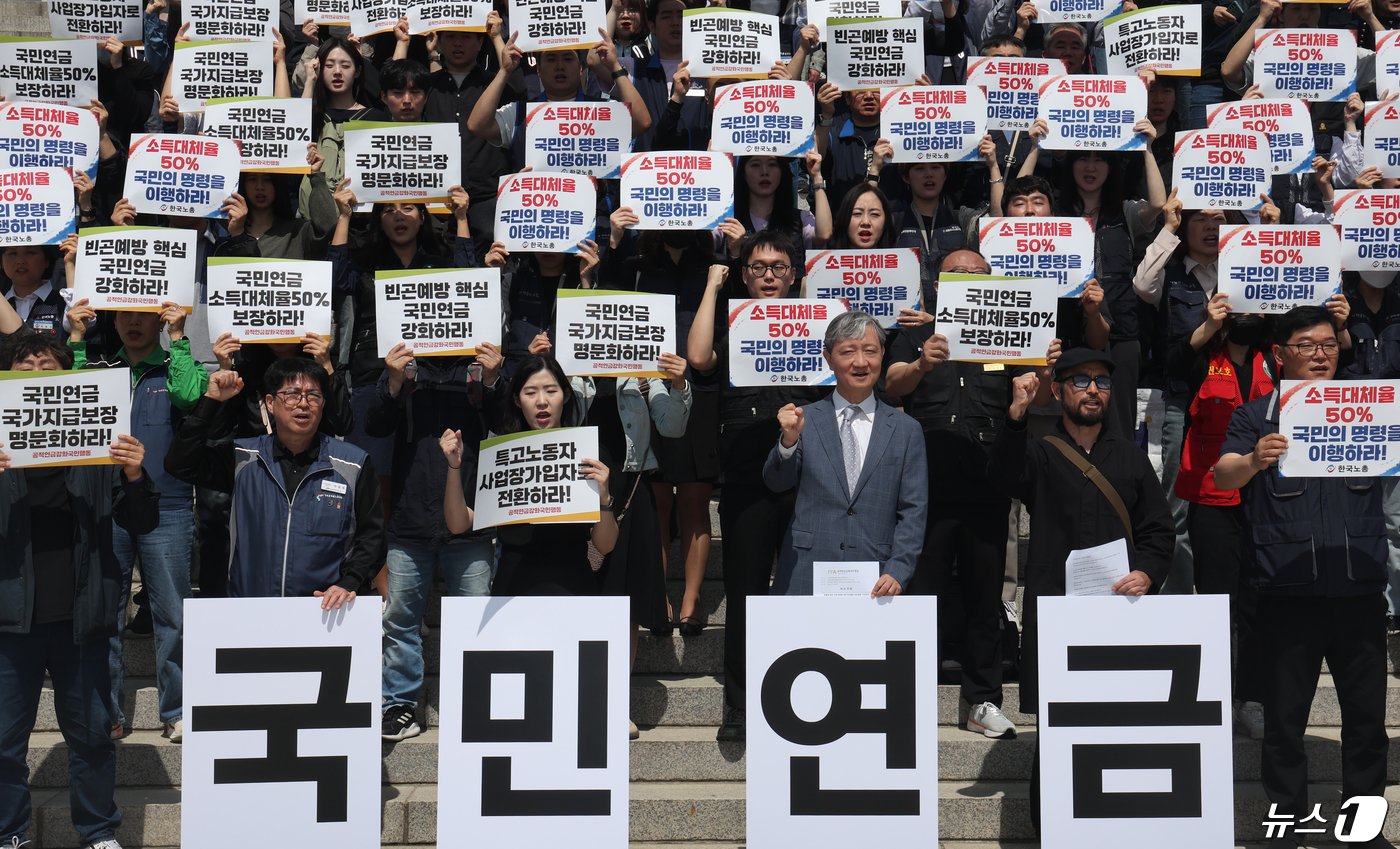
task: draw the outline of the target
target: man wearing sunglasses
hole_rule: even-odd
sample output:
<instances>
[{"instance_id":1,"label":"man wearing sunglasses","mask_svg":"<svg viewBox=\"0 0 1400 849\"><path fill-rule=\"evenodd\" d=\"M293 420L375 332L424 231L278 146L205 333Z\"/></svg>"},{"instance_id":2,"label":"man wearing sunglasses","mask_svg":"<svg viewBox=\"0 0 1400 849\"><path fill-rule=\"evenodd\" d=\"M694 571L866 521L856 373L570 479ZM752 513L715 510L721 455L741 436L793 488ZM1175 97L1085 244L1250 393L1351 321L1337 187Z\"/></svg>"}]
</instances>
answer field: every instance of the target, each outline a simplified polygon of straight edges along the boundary
<instances>
[{"instance_id":1,"label":"man wearing sunglasses","mask_svg":"<svg viewBox=\"0 0 1400 849\"><path fill-rule=\"evenodd\" d=\"M295 357L277 360L267 370L263 382L269 393L264 400L274 422L273 433L209 447L227 433L233 418L222 406L241 392L244 380L234 371L219 371L209 377L209 388L180 426L165 461L168 473L199 486L232 493L233 503L230 524L232 543L229 583L229 597L318 596L324 609L337 609L352 599L384 562L386 547L377 476L365 450L318 432L328 388L328 375L316 362Z\"/></svg>"}]
</instances>

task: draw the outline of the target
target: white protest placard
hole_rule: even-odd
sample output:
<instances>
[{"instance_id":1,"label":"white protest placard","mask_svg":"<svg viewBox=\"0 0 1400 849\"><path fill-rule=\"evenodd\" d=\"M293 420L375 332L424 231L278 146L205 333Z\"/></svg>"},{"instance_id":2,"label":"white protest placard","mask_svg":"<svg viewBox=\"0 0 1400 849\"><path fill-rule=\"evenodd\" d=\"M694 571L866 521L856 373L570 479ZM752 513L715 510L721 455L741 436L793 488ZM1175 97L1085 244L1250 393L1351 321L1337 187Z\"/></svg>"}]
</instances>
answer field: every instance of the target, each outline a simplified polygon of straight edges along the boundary
<instances>
[{"instance_id":1,"label":"white protest placard","mask_svg":"<svg viewBox=\"0 0 1400 849\"><path fill-rule=\"evenodd\" d=\"M441 728L438 746L438 791L450 804L437 804L437 846L487 846L532 849L559 845L563 839L582 847L626 847L628 840L629 802L629 757L626 727L620 722L629 712L629 607L626 597L444 597L441 633Z\"/></svg>"},{"instance_id":2,"label":"white protest placard","mask_svg":"<svg viewBox=\"0 0 1400 849\"><path fill-rule=\"evenodd\" d=\"M139 0L47 0L50 25L50 34L57 39L85 39L101 41L112 35L127 44L140 44L143 40L143 17L144 3Z\"/></svg>"},{"instance_id":3,"label":"white protest placard","mask_svg":"<svg viewBox=\"0 0 1400 849\"><path fill-rule=\"evenodd\" d=\"M1383 178L1400 177L1400 101L1392 100L1365 104L1365 126L1363 136L1363 167L1376 167L1380 169Z\"/></svg>"},{"instance_id":4,"label":"white protest placard","mask_svg":"<svg viewBox=\"0 0 1400 849\"><path fill-rule=\"evenodd\" d=\"M487 17L493 8L492 0L429 0L429 2L410 3L405 13L409 23L409 33L415 35L444 30L474 32L485 32L487 27Z\"/></svg>"},{"instance_id":5,"label":"white protest placard","mask_svg":"<svg viewBox=\"0 0 1400 849\"><path fill-rule=\"evenodd\" d=\"M875 834L881 847L906 849L939 846L938 818L937 599L930 597L869 598L869 584L863 597L776 596L752 597L750 626L745 648L749 683L747 690L746 794L748 849L790 849L795 846L851 847L869 844Z\"/></svg>"},{"instance_id":6,"label":"white protest placard","mask_svg":"<svg viewBox=\"0 0 1400 849\"><path fill-rule=\"evenodd\" d=\"M130 370L125 368L67 371L0 371L0 441L13 469L80 465L111 464L110 447L119 435L130 434L131 400Z\"/></svg>"},{"instance_id":7,"label":"white protest placard","mask_svg":"<svg viewBox=\"0 0 1400 849\"><path fill-rule=\"evenodd\" d=\"M835 378L823 355L824 334L831 320L850 309L843 300L783 299L749 299L731 307L728 318L728 368L730 385L735 387L789 385L817 386L835 384Z\"/></svg>"},{"instance_id":8,"label":"white protest placard","mask_svg":"<svg viewBox=\"0 0 1400 849\"><path fill-rule=\"evenodd\" d=\"M819 39L824 42L828 40L828 21L832 20L855 19L859 20L876 19L895 19L903 16L903 9L900 0L807 0L807 18L809 23L817 27Z\"/></svg>"},{"instance_id":9,"label":"white protest placard","mask_svg":"<svg viewBox=\"0 0 1400 849\"><path fill-rule=\"evenodd\" d=\"M309 98L236 98L211 100L205 106L203 134L207 136L235 140L239 146L242 171L269 173L304 174L311 170L307 162L307 145L311 143L311 103Z\"/></svg>"},{"instance_id":10,"label":"white protest placard","mask_svg":"<svg viewBox=\"0 0 1400 849\"><path fill-rule=\"evenodd\" d=\"M240 835L219 812L249 804L260 826L272 828L292 845L375 849L379 836L380 803L382 629L376 600L362 597L337 610L321 611L321 599L308 596L277 598L203 598L186 600L183 666L184 724L180 783L182 787L181 845L229 849L242 845ZM336 497L325 490L318 497Z\"/></svg>"},{"instance_id":11,"label":"white protest placard","mask_svg":"<svg viewBox=\"0 0 1400 849\"><path fill-rule=\"evenodd\" d=\"M629 206L639 219L638 223L627 228L639 230L711 230L733 215L734 181L733 165L728 153L707 152L654 152L634 154L624 162L621 172L621 206Z\"/></svg>"},{"instance_id":12,"label":"white protest placard","mask_svg":"<svg viewBox=\"0 0 1400 849\"><path fill-rule=\"evenodd\" d=\"M689 70L693 78L766 78L769 70L781 57L778 16L739 9L713 7L686 9L683 17L682 54L689 62Z\"/></svg>"},{"instance_id":13,"label":"white protest placard","mask_svg":"<svg viewBox=\"0 0 1400 849\"><path fill-rule=\"evenodd\" d=\"M207 262L207 317L211 343L227 332L243 344L300 342L311 331L329 339L332 333L331 262L261 258L210 257Z\"/></svg>"},{"instance_id":14,"label":"white protest placard","mask_svg":"<svg viewBox=\"0 0 1400 849\"><path fill-rule=\"evenodd\" d=\"M348 9L349 25L352 33L362 39L381 33L392 31L404 12L405 0L349 0Z\"/></svg>"},{"instance_id":15,"label":"white protest placard","mask_svg":"<svg viewBox=\"0 0 1400 849\"><path fill-rule=\"evenodd\" d=\"M294 0L294 20L298 25L311 21L319 25L338 26L348 26L350 22L350 0Z\"/></svg>"},{"instance_id":16,"label":"white protest placard","mask_svg":"<svg viewBox=\"0 0 1400 849\"><path fill-rule=\"evenodd\" d=\"M886 328L897 328L900 311L918 309L921 302L920 254L916 248L889 248L870 250L823 250L810 255L806 262L806 274L803 281L802 297L821 300L844 300L851 310L863 311L874 317Z\"/></svg>"},{"instance_id":17,"label":"white protest placard","mask_svg":"<svg viewBox=\"0 0 1400 849\"><path fill-rule=\"evenodd\" d=\"M279 0L182 0L181 4L183 20L190 24L187 34L193 41L242 40L271 41L280 24Z\"/></svg>"},{"instance_id":18,"label":"white protest placard","mask_svg":"<svg viewBox=\"0 0 1400 849\"><path fill-rule=\"evenodd\" d=\"M981 89L975 86L898 87L883 95L880 116L882 137L891 140L894 152L891 162L961 162L979 160L978 148L987 128L987 100Z\"/></svg>"},{"instance_id":19,"label":"white protest placard","mask_svg":"<svg viewBox=\"0 0 1400 849\"><path fill-rule=\"evenodd\" d=\"M591 47L599 43L599 28L606 28L606 13L604 0L510 0L508 18L512 32L519 32L516 44L524 52Z\"/></svg>"},{"instance_id":20,"label":"white protest placard","mask_svg":"<svg viewBox=\"0 0 1400 849\"><path fill-rule=\"evenodd\" d=\"M660 354L678 351L674 296L621 291L560 289L556 303L557 359L567 375L666 377L658 368Z\"/></svg>"},{"instance_id":21,"label":"white protest placard","mask_svg":"<svg viewBox=\"0 0 1400 849\"><path fill-rule=\"evenodd\" d=\"M1050 133L1038 143L1041 148L1052 150L1138 150L1145 146L1144 138L1132 129L1136 123L1147 118L1147 84L1138 76L1057 75L1044 80L1039 87L1039 117L1046 118Z\"/></svg>"},{"instance_id":22,"label":"white protest placard","mask_svg":"<svg viewBox=\"0 0 1400 849\"><path fill-rule=\"evenodd\" d=\"M631 113L626 104L616 101L597 102L550 102L531 104L525 120L525 164L537 171L552 171L578 174L600 178L617 178L624 155L631 151L633 132Z\"/></svg>"},{"instance_id":23,"label":"white protest placard","mask_svg":"<svg viewBox=\"0 0 1400 849\"><path fill-rule=\"evenodd\" d=\"M273 47L270 42L239 41L176 42L170 78L171 94L178 102L182 112L203 112L207 101L212 99L233 98L270 97L274 94Z\"/></svg>"},{"instance_id":24,"label":"white protest placard","mask_svg":"<svg viewBox=\"0 0 1400 849\"><path fill-rule=\"evenodd\" d=\"M87 298L94 309L161 312L163 302L173 302L191 311L195 302L195 282L197 274L197 232L191 229L142 226L86 228L79 232L74 288L75 298Z\"/></svg>"},{"instance_id":25,"label":"white protest placard","mask_svg":"<svg viewBox=\"0 0 1400 849\"><path fill-rule=\"evenodd\" d=\"M432 123L349 121L344 124L344 173L359 202L445 201L450 198L449 188L462 182L461 142L457 123Z\"/></svg>"},{"instance_id":26,"label":"white protest placard","mask_svg":"<svg viewBox=\"0 0 1400 849\"><path fill-rule=\"evenodd\" d=\"M1397 396L1400 380L1335 381L1327 380L1304 381L1284 380L1279 383L1279 432L1288 438L1288 446L1279 463L1279 474L1285 477L1390 477L1400 475L1400 400Z\"/></svg>"},{"instance_id":27,"label":"white protest placard","mask_svg":"<svg viewBox=\"0 0 1400 849\"><path fill-rule=\"evenodd\" d=\"M1377 92L1400 93L1400 30L1384 30L1375 33L1375 88Z\"/></svg>"},{"instance_id":28,"label":"white protest placard","mask_svg":"<svg viewBox=\"0 0 1400 849\"><path fill-rule=\"evenodd\" d=\"M1234 131L1197 130L1177 133L1174 148L1172 184L1185 209L1255 210L1262 208L1264 202L1260 196L1269 192L1272 180L1272 167L1267 134L1253 131Z\"/></svg>"},{"instance_id":29,"label":"white protest placard","mask_svg":"<svg viewBox=\"0 0 1400 849\"><path fill-rule=\"evenodd\" d=\"M226 217L219 212L225 200L237 191L241 159L237 143L231 140L174 134L146 134L133 139L129 153L124 197L129 200L137 212L200 218Z\"/></svg>"},{"instance_id":30,"label":"white protest placard","mask_svg":"<svg viewBox=\"0 0 1400 849\"><path fill-rule=\"evenodd\" d=\"M1056 280L1058 297L1066 298L1078 297L1095 274L1094 261L1095 232L1089 221L1081 217L983 217L979 227L979 250L987 260L993 274L1016 277L1047 278Z\"/></svg>"},{"instance_id":31,"label":"white protest placard","mask_svg":"<svg viewBox=\"0 0 1400 849\"><path fill-rule=\"evenodd\" d=\"M829 80L844 91L913 85L924 71L923 26L921 17L868 20L834 19L828 20L827 47Z\"/></svg>"},{"instance_id":32,"label":"white protest placard","mask_svg":"<svg viewBox=\"0 0 1400 849\"><path fill-rule=\"evenodd\" d=\"M1354 190L1339 192L1333 202L1334 215L1333 223L1338 229L1342 244L1341 265L1343 270L1359 271L1380 270L1400 270L1400 189L1385 190Z\"/></svg>"},{"instance_id":33,"label":"white protest placard","mask_svg":"<svg viewBox=\"0 0 1400 849\"><path fill-rule=\"evenodd\" d=\"M597 483L581 475L582 460L599 458L597 427L569 427L524 432L489 438L481 442L475 481L475 510L473 527L477 529L527 523L595 523L600 518L600 493Z\"/></svg>"},{"instance_id":34,"label":"white protest placard","mask_svg":"<svg viewBox=\"0 0 1400 849\"><path fill-rule=\"evenodd\" d=\"M1202 63L1202 35L1201 6L1197 4L1181 5L1171 4L1140 9L1109 18L1103 24L1107 61L1107 73L1114 75L1127 75L1150 69L1161 75L1199 75Z\"/></svg>"},{"instance_id":35,"label":"white protest placard","mask_svg":"<svg viewBox=\"0 0 1400 849\"><path fill-rule=\"evenodd\" d=\"M1003 57L972 57L968 66L967 83L984 89L988 105L987 129L1029 130L1039 113L1040 87L1049 77L1068 73L1064 61L1059 59Z\"/></svg>"},{"instance_id":36,"label":"white protest placard","mask_svg":"<svg viewBox=\"0 0 1400 849\"><path fill-rule=\"evenodd\" d=\"M508 251L540 251L578 253L578 243L593 238L596 230L596 184L593 178L564 173L534 171L501 176L498 190L495 239L504 243Z\"/></svg>"},{"instance_id":37,"label":"white protest placard","mask_svg":"<svg viewBox=\"0 0 1400 849\"><path fill-rule=\"evenodd\" d=\"M75 232L75 203L72 177L63 168L40 168L10 171L0 169L0 246L23 245L56 245Z\"/></svg>"},{"instance_id":38,"label":"white protest placard","mask_svg":"<svg viewBox=\"0 0 1400 849\"><path fill-rule=\"evenodd\" d=\"M1078 23L1085 24L1096 23L1121 12L1123 7L1122 0L1049 0L1037 5L1036 24L1047 25L1058 23Z\"/></svg>"},{"instance_id":39,"label":"white protest placard","mask_svg":"<svg viewBox=\"0 0 1400 849\"><path fill-rule=\"evenodd\" d=\"M1297 100L1276 98L1272 99L1253 99L1216 105L1208 109L1207 129L1220 132L1252 131L1265 133L1268 137L1272 174L1287 174L1313 171L1312 160L1314 156L1313 127L1307 104Z\"/></svg>"},{"instance_id":40,"label":"white protest placard","mask_svg":"<svg viewBox=\"0 0 1400 849\"><path fill-rule=\"evenodd\" d=\"M1355 34L1351 30L1335 29L1259 29L1255 35L1253 78L1264 98L1274 97L1326 102L1343 102L1356 89L1357 47Z\"/></svg>"},{"instance_id":41,"label":"white protest placard","mask_svg":"<svg viewBox=\"0 0 1400 849\"><path fill-rule=\"evenodd\" d=\"M1323 305L1329 296L1340 290L1340 244L1335 228L1330 225L1222 225L1219 229L1218 275L1220 292L1228 295L1231 312L1245 314L1281 314L1296 306Z\"/></svg>"},{"instance_id":42,"label":"white protest placard","mask_svg":"<svg viewBox=\"0 0 1400 849\"><path fill-rule=\"evenodd\" d=\"M484 342L499 346L502 340L502 294L500 270L495 268L422 271L413 269L382 270L375 273L376 332L379 356L384 358L397 343L407 343L414 356L450 356L475 355L478 344Z\"/></svg>"},{"instance_id":43,"label":"white protest placard","mask_svg":"<svg viewBox=\"0 0 1400 849\"><path fill-rule=\"evenodd\" d=\"M98 97L97 70L97 45L94 40L76 39L40 39L0 36L0 96L9 101L24 100L71 105L86 108Z\"/></svg>"},{"instance_id":44,"label":"white protest placard","mask_svg":"<svg viewBox=\"0 0 1400 849\"><path fill-rule=\"evenodd\" d=\"M1058 284L1053 280L976 275L942 274L939 279L935 332L948 338L949 361L1045 365L1047 349L1055 337Z\"/></svg>"},{"instance_id":45,"label":"white protest placard","mask_svg":"<svg viewBox=\"0 0 1400 849\"><path fill-rule=\"evenodd\" d=\"M1038 667L1042 845L1046 847L1131 846L1141 849L1168 849L1181 846L1224 847L1235 840L1230 656L1229 596L1221 594L1200 595L1048 597L1040 598Z\"/></svg>"},{"instance_id":46,"label":"white protest placard","mask_svg":"<svg viewBox=\"0 0 1400 849\"><path fill-rule=\"evenodd\" d=\"M64 105L17 101L0 103L0 168L16 169L31 168L64 168L96 175L100 139L97 118L89 109Z\"/></svg>"},{"instance_id":47,"label":"white protest placard","mask_svg":"<svg viewBox=\"0 0 1400 849\"><path fill-rule=\"evenodd\" d=\"M738 83L719 88L716 92L712 120L711 150L741 155L765 154L782 157L800 157L814 148L815 102L811 87L802 82L765 80Z\"/></svg>"}]
</instances>

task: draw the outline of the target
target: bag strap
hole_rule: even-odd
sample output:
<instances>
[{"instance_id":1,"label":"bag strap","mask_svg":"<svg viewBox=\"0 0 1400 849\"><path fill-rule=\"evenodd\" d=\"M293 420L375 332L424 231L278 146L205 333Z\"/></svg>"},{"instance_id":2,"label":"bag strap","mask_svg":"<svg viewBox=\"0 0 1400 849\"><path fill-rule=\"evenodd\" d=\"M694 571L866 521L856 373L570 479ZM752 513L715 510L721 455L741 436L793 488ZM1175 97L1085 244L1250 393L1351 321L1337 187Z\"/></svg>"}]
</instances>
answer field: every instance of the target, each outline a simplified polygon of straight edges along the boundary
<instances>
[{"instance_id":1,"label":"bag strap","mask_svg":"<svg viewBox=\"0 0 1400 849\"><path fill-rule=\"evenodd\" d=\"M1072 463L1099 489L1115 512L1124 528L1129 548L1135 547L1131 522L1127 508L1117 491L1102 473L1091 462L1059 436L1049 434L1043 440L1056 448L1062 455Z\"/></svg>"}]
</instances>

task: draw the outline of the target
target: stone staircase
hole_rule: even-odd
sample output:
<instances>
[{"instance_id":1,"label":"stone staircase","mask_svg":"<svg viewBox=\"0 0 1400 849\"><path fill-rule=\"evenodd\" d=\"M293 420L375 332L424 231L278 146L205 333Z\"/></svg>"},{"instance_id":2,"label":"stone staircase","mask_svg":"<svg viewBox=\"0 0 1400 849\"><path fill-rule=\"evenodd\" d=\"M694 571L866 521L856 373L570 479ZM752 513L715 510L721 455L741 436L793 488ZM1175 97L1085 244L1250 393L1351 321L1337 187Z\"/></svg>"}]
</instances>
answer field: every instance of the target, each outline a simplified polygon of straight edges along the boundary
<instances>
[{"instance_id":1,"label":"stone staircase","mask_svg":"<svg viewBox=\"0 0 1400 849\"><path fill-rule=\"evenodd\" d=\"M0 0L0 31L7 35L39 37L49 37L51 33L48 16L48 4L42 0Z\"/></svg>"}]
</instances>

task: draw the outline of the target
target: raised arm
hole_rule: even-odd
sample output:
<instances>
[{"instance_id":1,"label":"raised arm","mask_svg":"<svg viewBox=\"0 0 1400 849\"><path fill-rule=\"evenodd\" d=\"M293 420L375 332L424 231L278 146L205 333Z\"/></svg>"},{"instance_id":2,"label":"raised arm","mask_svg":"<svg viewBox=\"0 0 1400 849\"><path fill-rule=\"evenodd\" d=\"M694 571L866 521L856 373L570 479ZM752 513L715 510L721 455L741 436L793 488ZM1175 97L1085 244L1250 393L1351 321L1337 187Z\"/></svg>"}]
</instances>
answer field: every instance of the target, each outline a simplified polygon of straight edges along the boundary
<instances>
[{"instance_id":1,"label":"raised arm","mask_svg":"<svg viewBox=\"0 0 1400 849\"><path fill-rule=\"evenodd\" d=\"M710 266L706 290L699 305L688 336L687 359L692 369L698 373L707 374L715 370L718 364L718 358L715 348L715 336L716 314L718 297L728 274L728 266L720 264L714 264Z\"/></svg>"}]
</instances>

